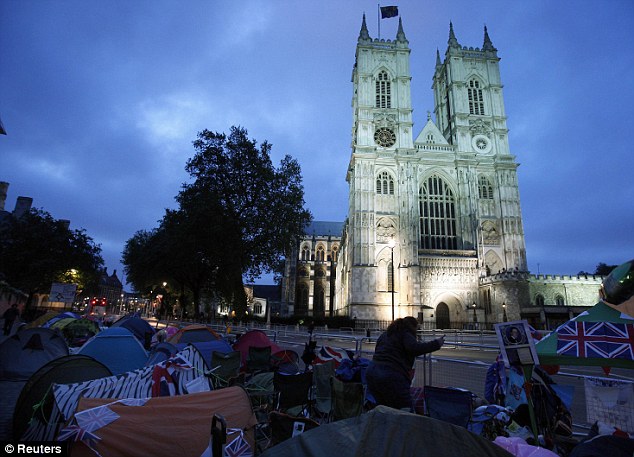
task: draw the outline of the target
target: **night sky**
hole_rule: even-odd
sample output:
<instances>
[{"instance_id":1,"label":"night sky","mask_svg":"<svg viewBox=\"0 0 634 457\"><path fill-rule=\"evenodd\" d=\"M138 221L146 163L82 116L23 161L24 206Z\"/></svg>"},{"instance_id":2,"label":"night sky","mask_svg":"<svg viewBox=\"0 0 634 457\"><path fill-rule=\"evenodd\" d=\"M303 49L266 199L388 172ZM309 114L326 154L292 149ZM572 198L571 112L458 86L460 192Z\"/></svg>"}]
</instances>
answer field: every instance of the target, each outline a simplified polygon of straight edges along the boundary
<instances>
[{"instance_id":1,"label":"night sky","mask_svg":"<svg viewBox=\"0 0 634 457\"><path fill-rule=\"evenodd\" d=\"M188 1L0 0L0 117L8 134L0 137L0 180L11 183L5 209L12 211L18 196L33 197L33 206L70 221L73 229L83 228L102 248L108 270L122 272L121 255L125 242L138 230L154 228L189 177L184 169L199 130L228 132L232 125L242 125L257 142L270 141L275 164L287 153L300 160L304 180L306 205L317 220L343 221L347 214L348 190L345 175L351 151L352 93L351 77L357 39L364 11L371 37L377 37L377 3L366 1L293 2L289 1ZM432 79L437 49L444 55L451 20L460 45L482 47L485 24L499 56L511 150L521 164L518 171L529 270L543 274L575 274L582 270L593 272L598 263L617 264L634 258L634 182L632 178L634 117L634 1L440 1L396 1L410 45L415 137L424 126L428 110L433 112ZM398 18L381 20L381 38L395 39Z\"/></svg>"}]
</instances>

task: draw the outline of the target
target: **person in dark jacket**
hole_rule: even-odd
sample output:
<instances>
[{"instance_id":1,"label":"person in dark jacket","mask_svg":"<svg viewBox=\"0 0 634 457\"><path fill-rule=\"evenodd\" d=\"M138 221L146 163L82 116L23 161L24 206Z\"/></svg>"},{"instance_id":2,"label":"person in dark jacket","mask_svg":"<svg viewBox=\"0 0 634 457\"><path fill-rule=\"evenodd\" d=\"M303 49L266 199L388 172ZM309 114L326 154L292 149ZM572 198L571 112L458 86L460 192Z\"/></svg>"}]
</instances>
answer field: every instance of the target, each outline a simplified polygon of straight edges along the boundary
<instances>
[{"instance_id":1,"label":"person in dark jacket","mask_svg":"<svg viewBox=\"0 0 634 457\"><path fill-rule=\"evenodd\" d=\"M19 312L17 303L15 303L3 313L4 324L3 331L4 335L6 336L10 335L13 324L17 317L19 316Z\"/></svg>"},{"instance_id":2,"label":"person in dark jacket","mask_svg":"<svg viewBox=\"0 0 634 457\"><path fill-rule=\"evenodd\" d=\"M387 330L377 340L374 356L366 372L367 385L370 392L374 397L377 403L383 405L397 409L405 409L412 412L412 399L410 393L410 388L413 375L413 365L416 357L424 354L433 352L441 348L444 343L444 336L428 342L418 342L416 335L418 323L414 317L409 316L404 318L400 318L391 323Z\"/></svg>"}]
</instances>

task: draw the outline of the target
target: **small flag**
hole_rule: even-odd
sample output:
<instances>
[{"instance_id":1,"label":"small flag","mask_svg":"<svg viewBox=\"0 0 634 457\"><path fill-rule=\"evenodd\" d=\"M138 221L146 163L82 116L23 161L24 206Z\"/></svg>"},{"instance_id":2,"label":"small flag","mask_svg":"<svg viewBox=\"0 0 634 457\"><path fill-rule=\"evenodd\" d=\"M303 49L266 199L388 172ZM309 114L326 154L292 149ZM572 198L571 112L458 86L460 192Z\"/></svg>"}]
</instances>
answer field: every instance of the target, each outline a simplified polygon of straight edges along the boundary
<instances>
[{"instance_id":1,"label":"small flag","mask_svg":"<svg viewBox=\"0 0 634 457\"><path fill-rule=\"evenodd\" d=\"M381 13L381 17L382 19L395 17L399 15L397 6L386 6L384 7L380 7Z\"/></svg>"}]
</instances>

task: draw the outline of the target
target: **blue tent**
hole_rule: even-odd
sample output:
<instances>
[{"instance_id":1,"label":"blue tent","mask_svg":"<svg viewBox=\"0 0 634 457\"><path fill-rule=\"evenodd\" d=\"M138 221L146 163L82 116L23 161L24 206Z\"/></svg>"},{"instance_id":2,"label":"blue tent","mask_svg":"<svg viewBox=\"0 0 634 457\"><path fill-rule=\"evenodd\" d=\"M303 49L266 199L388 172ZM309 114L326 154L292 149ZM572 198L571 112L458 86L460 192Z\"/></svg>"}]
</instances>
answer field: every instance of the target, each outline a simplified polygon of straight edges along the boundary
<instances>
[{"instance_id":1,"label":"blue tent","mask_svg":"<svg viewBox=\"0 0 634 457\"><path fill-rule=\"evenodd\" d=\"M109 368L113 375L117 375L143 367L148 358L148 354L139 341L128 329L121 327L113 327L102 331L84 344L78 352L78 354L87 355L92 357Z\"/></svg>"},{"instance_id":2,"label":"blue tent","mask_svg":"<svg viewBox=\"0 0 634 457\"><path fill-rule=\"evenodd\" d=\"M63 312L52 318L40 326L44 328L49 328L53 324L58 321L62 319L71 318L76 319L80 317L80 316L75 313L68 311L64 312Z\"/></svg>"},{"instance_id":3,"label":"blue tent","mask_svg":"<svg viewBox=\"0 0 634 457\"><path fill-rule=\"evenodd\" d=\"M155 330L149 323L135 314L126 316L113 323L111 327L122 327L128 329L141 343L146 349L149 349L150 343Z\"/></svg>"},{"instance_id":4,"label":"blue tent","mask_svg":"<svg viewBox=\"0 0 634 457\"><path fill-rule=\"evenodd\" d=\"M32 328L20 331L3 341L0 345L0 380L27 380L40 368L50 361L70 354L66 341L53 330L45 328Z\"/></svg>"},{"instance_id":5,"label":"blue tent","mask_svg":"<svg viewBox=\"0 0 634 457\"><path fill-rule=\"evenodd\" d=\"M206 341L202 342L186 343L176 343L174 346L180 351L189 345L194 346L201 353L206 364L209 369L211 366L211 359L213 351L221 352L226 354L234 350L233 349L226 340L220 339L221 340Z\"/></svg>"}]
</instances>

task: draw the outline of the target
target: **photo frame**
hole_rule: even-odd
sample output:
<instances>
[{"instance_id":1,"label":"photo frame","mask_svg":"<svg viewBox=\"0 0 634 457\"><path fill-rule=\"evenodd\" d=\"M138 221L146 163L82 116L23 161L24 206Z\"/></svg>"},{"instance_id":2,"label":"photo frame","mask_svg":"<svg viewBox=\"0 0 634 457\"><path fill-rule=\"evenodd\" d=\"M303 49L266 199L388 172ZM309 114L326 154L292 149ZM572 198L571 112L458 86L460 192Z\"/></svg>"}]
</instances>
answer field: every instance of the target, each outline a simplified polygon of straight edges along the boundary
<instances>
[{"instance_id":1,"label":"photo frame","mask_svg":"<svg viewBox=\"0 0 634 457\"><path fill-rule=\"evenodd\" d=\"M531 329L526 320L507 322L495 324L495 329L505 366L518 365L522 366L539 364L537 353L532 335L531 334Z\"/></svg>"}]
</instances>

